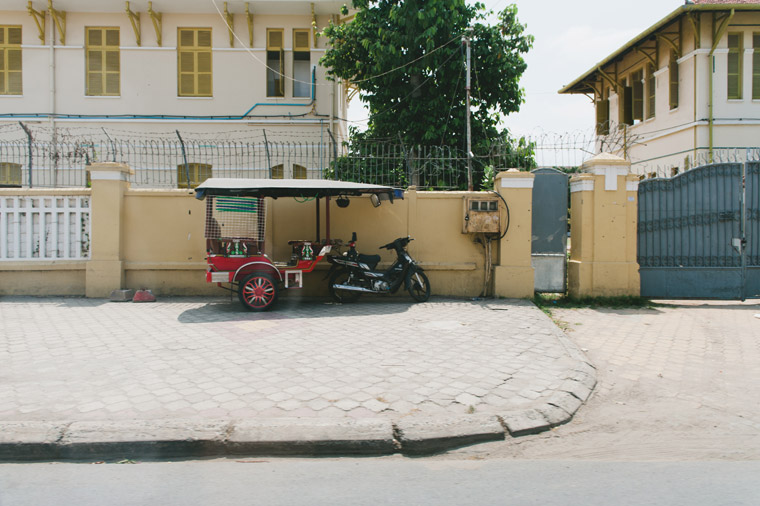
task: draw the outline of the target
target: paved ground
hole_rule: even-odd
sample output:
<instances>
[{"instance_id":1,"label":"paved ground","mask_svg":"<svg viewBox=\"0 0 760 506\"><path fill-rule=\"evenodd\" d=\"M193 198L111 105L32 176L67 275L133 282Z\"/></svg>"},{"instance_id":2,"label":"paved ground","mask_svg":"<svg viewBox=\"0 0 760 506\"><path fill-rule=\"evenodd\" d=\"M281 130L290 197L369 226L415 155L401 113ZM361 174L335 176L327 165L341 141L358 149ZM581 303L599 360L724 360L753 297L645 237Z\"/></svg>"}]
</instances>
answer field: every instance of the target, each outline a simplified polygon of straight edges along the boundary
<instances>
[{"instance_id":1,"label":"paved ground","mask_svg":"<svg viewBox=\"0 0 760 506\"><path fill-rule=\"evenodd\" d=\"M345 306L319 302L283 303L277 311L261 314L244 312L238 303L223 299L165 299L153 304L120 303L74 298L3 298L0 306L0 421L45 421L206 419L210 420L296 417L394 419L447 415L490 414L544 405L579 364L579 352L557 327L532 304L522 301L488 301L436 300L423 304L379 298Z\"/></svg>"},{"instance_id":2,"label":"paved ground","mask_svg":"<svg viewBox=\"0 0 760 506\"><path fill-rule=\"evenodd\" d=\"M565 322L567 336L579 345L597 369L597 385L591 397L571 422L544 434L458 450L455 454L463 458L501 457L535 459L645 460L760 460L760 300L742 302L733 301L659 301L653 308L629 309L554 309L554 318Z\"/></svg>"}]
</instances>

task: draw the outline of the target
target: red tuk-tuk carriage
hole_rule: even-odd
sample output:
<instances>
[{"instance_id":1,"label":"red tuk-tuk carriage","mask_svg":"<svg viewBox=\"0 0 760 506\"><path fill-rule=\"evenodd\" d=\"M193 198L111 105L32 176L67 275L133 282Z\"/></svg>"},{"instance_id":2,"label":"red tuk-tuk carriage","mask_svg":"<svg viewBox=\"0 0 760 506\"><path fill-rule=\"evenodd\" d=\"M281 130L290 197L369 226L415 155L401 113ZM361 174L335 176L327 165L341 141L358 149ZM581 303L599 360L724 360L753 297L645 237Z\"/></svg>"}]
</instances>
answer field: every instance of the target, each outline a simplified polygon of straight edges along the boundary
<instances>
[{"instance_id":1,"label":"red tuk-tuk carriage","mask_svg":"<svg viewBox=\"0 0 760 506\"><path fill-rule=\"evenodd\" d=\"M257 311L269 310L276 303L280 289L301 288L303 284L303 274L312 272L317 264L336 246L341 245L342 241L330 238L330 199L336 196L339 207L347 205L347 197L369 194L374 206L380 205L380 201L403 197L403 193L390 187L368 184L322 180L280 179L244 179L210 178L196 188L196 198L206 201L205 233L207 253L206 282L232 285L228 289L238 292L240 301L246 309ZM266 221L266 197L314 198L316 202L316 234L314 240L288 241L292 252L291 258L285 261L272 260L264 252ZM320 203L323 198L326 228L324 239L320 233Z\"/></svg>"}]
</instances>

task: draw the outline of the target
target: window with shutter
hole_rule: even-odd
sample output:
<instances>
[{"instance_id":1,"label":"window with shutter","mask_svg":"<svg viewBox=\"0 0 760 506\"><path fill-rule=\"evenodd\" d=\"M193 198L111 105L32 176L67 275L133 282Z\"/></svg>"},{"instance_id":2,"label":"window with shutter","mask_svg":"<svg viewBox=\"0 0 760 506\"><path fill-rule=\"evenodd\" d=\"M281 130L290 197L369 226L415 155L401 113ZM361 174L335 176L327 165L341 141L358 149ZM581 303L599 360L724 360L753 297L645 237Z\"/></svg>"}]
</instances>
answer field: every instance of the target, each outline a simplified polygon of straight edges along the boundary
<instances>
[{"instance_id":1,"label":"window with shutter","mask_svg":"<svg viewBox=\"0 0 760 506\"><path fill-rule=\"evenodd\" d=\"M271 170L271 178L274 179L283 179L284 177L284 165L282 164L278 164L278 165L271 167L270 172Z\"/></svg>"},{"instance_id":2,"label":"window with shutter","mask_svg":"<svg viewBox=\"0 0 760 506\"><path fill-rule=\"evenodd\" d=\"M727 99L742 99L742 63L743 49L742 38L743 34L739 33L728 33L728 47L729 51L727 61Z\"/></svg>"},{"instance_id":3,"label":"window with shutter","mask_svg":"<svg viewBox=\"0 0 760 506\"><path fill-rule=\"evenodd\" d=\"M601 99L596 101L596 124L597 122L596 132L598 136L608 135L610 131L609 118L609 99Z\"/></svg>"},{"instance_id":4,"label":"window with shutter","mask_svg":"<svg viewBox=\"0 0 760 506\"><path fill-rule=\"evenodd\" d=\"M307 98L311 96L310 56L309 35L311 30L305 29L299 29L293 31L293 96L296 97Z\"/></svg>"},{"instance_id":5,"label":"window with shutter","mask_svg":"<svg viewBox=\"0 0 760 506\"><path fill-rule=\"evenodd\" d=\"M632 89L632 112L634 121L639 121L644 119L644 93L643 70L639 70L631 74L630 79L630 85Z\"/></svg>"},{"instance_id":6,"label":"window with shutter","mask_svg":"<svg viewBox=\"0 0 760 506\"><path fill-rule=\"evenodd\" d=\"M306 167L297 164L293 164L293 178L296 179L307 179L307 171Z\"/></svg>"},{"instance_id":7,"label":"window with shutter","mask_svg":"<svg viewBox=\"0 0 760 506\"><path fill-rule=\"evenodd\" d=\"M188 163L187 167L184 163L177 166L177 181L178 188L195 188L207 179L212 177L212 165L203 163ZM189 186L188 183L188 175L189 177Z\"/></svg>"},{"instance_id":8,"label":"window with shutter","mask_svg":"<svg viewBox=\"0 0 760 506\"><path fill-rule=\"evenodd\" d=\"M669 65L669 105L671 110L676 109L679 104L679 65L675 51L671 51Z\"/></svg>"},{"instance_id":9,"label":"window with shutter","mask_svg":"<svg viewBox=\"0 0 760 506\"><path fill-rule=\"evenodd\" d=\"M22 169L20 164L7 162L0 162L0 187L20 187L22 184Z\"/></svg>"},{"instance_id":10,"label":"window with shutter","mask_svg":"<svg viewBox=\"0 0 760 506\"><path fill-rule=\"evenodd\" d=\"M120 33L118 27L86 27L85 68L86 73L85 92L86 96L120 96Z\"/></svg>"},{"instance_id":11,"label":"window with shutter","mask_svg":"<svg viewBox=\"0 0 760 506\"><path fill-rule=\"evenodd\" d=\"M622 96L620 101L621 105L622 113L622 123L628 125L633 125L634 121L633 116L633 90L631 86L626 86L622 88Z\"/></svg>"},{"instance_id":12,"label":"window with shutter","mask_svg":"<svg viewBox=\"0 0 760 506\"><path fill-rule=\"evenodd\" d=\"M284 46L283 48L284 33L284 29L267 29L267 70L266 74L267 88L267 97L284 97Z\"/></svg>"},{"instance_id":13,"label":"window with shutter","mask_svg":"<svg viewBox=\"0 0 760 506\"><path fill-rule=\"evenodd\" d=\"M178 28L178 97L213 97L212 37L211 28Z\"/></svg>"},{"instance_id":14,"label":"window with shutter","mask_svg":"<svg viewBox=\"0 0 760 506\"><path fill-rule=\"evenodd\" d=\"M21 26L0 26L0 95L23 95L22 82Z\"/></svg>"},{"instance_id":15,"label":"window with shutter","mask_svg":"<svg viewBox=\"0 0 760 506\"><path fill-rule=\"evenodd\" d=\"M655 117L656 99L656 78L654 74L655 70L653 65L649 64L647 68L647 119L653 118Z\"/></svg>"},{"instance_id":16,"label":"window with shutter","mask_svg":"<svg viewBox=\"0 0 760 506\"><path fill-rule=\"evenodd\" d=\"M753 86L752 95L752 99L760 99L760 33L755 33L753 36L753 60L752 65L753 73L752 88Z\"/></svg>"}]
</instances>

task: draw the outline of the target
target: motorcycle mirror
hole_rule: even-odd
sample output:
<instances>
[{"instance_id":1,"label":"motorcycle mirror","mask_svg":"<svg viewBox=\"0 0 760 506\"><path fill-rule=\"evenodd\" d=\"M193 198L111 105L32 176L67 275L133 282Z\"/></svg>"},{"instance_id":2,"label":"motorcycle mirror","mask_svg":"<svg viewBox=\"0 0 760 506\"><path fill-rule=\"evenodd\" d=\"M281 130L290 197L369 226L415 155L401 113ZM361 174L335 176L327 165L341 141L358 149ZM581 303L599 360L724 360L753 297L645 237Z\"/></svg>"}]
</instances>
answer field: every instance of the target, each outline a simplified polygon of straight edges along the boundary
<instances>
[{"instance_id":1,"label":"motorcycle mirror","mask_svg":"<svg viewBox=\"0 0 760 506\"><path fill-rule=\"evenodd\" d=\"M374 208L380 207L381 203L380 199L377 194L373 194L370 196L370 200Z\"/></svg>"}]
</instances>

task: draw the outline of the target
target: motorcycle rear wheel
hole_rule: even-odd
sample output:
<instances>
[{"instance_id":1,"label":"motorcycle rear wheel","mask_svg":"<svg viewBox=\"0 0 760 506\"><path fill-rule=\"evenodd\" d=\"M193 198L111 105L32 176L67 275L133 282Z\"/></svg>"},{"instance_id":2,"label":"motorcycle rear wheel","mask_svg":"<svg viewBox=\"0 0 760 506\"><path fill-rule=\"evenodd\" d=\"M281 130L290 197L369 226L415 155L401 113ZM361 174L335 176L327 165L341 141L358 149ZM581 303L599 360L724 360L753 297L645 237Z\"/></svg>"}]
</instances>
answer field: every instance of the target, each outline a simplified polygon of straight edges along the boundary
<instances>
[{"instance_id":1,"label":"motorcycle rear wheel","mask_svg":"<svg viewBox=\"0 0 760 506\"><path fill-rule=\"evenodd\" d=\"M362 292L355 291L351 291L338 288L335 288L336 285L342 285L347 284L351 274L349 270L345 269L341 269L332 275L329 280L329 292L331 296L336 302L343 303L352 303L358 300Z\"/></svg>"},{"instance_id":2,"label":"motorcycle rear wheel","mask_svg":"<svg viewBox=\"0 0 760 506\"><path fill-rule=\"evenodd\" d=\"M415 301L420 302L425 302L429 299L431 291L429 281L425 273L421 271L412 273L408 292Z\"/></svg>"}]
</instances>

